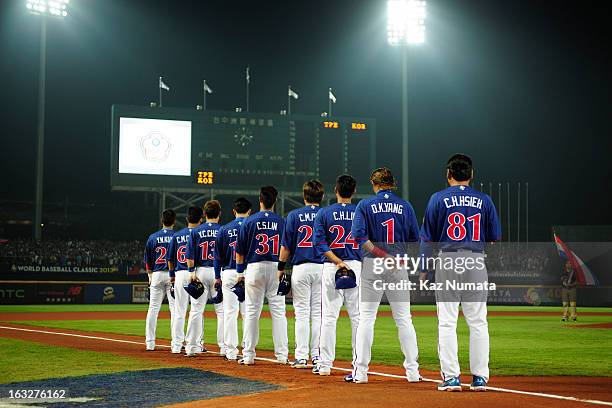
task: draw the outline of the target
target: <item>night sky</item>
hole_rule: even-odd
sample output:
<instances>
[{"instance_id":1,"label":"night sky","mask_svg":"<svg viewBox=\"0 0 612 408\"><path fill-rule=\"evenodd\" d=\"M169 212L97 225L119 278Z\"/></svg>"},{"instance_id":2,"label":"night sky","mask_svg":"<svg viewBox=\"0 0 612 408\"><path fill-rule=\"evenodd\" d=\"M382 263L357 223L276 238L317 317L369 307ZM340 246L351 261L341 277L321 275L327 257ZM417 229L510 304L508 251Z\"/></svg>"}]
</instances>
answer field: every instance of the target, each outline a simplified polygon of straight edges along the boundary
<instances>
[{"instance_id":1,"label":"night sky","mask_svg":"<svg viewBox=\"0 0 612 408\"><path fill-rule=\"evenodd\" d=\"M164 96L164 105L191 108L201 100L201 79L206 79L215 92L208 100L209 108L229 110L244 103L244 66L251 65L253 111L276 113L286 105L288 83L301 95L293 106L295 113L317 114L327 109L327 87L333 87L338 100L333 112L338 115L375 117L378 122L378 164L391 167L399 177L401 170L401 52L386 42L386 1L339 0L288 2L202 2L114 0L71 0L69 18L48 22L46 154L45 200L111 204L126 194L110 192L110 113L112 104L145 105L157 98L157 77L162 75L173 90ZM450 154L460 151L473 157L477 180L497 182L529 182L531 233L534 238L549 239L551 225L612 224L611 197L612 110L610 26L605 6L573 2L545 1L428 1L427 43L409 50L409 118L411 199L420 219L430 194L444 186L444 164ZM37 118L40 18L27 12L23 0L0 1L1 167L0 201L33 200L35 139ZM124 209L134 220L142 215L137 206Z\"/></svg>"}]
</instances>

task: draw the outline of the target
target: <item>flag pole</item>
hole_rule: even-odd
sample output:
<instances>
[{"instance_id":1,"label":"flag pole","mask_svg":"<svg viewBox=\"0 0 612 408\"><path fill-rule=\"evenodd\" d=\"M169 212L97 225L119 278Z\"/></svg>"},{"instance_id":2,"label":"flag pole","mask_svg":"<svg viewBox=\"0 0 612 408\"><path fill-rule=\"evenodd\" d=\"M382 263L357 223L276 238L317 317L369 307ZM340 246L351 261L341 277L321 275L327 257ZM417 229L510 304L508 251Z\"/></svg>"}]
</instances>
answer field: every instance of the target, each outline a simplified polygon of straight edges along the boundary
<instances>
[{"instance_id":1,"label":"flag pole","mask_svg":"<svg viewBox=\"0 0 612 408\"><path fill-rule=\"evenodd\" d=\"M526 215L526 238L525 240L528 244L529 240L529 187L528 189L529 184L527 181L525 184L525 189L526 189L525 193L526 197L525 196L526 205L525 203L526 209L525 207Z\"/></svg>"},{"instance_id":2,"label":"flag pole","mask_svg":"<svg viewBox=\"0 0 612 408\"><path fill-rule=\"evenodd\" d=\"M507 209L508 219L507 217L508 230L507 234L508 238L508 242L512 241L511 240L511 231L510 227L511 223L511 219L510 194L510 182L507 182Z\"/></svg>"},{"instance_id":3,"label":"flag pole","mask_svg":"<svg viewBox=\"0 0 612 408\"><path fill-rule=\"evenodd\" d=\"M159 92L159 107L162 107L162 88L161 86L162 78L160 75L158 84Z\"/></svg>"},{"instance_id":4,"label":"flag pole","mask_svg":"<svg viewBox=\"0 0 612 408\"><path fill-rule=\"evenodd\" d=\"M202 87L203 93L203 109L205 112L206 108L206 93L207 95L206 87L206 80L203 80L203 89Z\"/></svg>"},{"instance_id":5,"label":"flag pole","mask_svg":"<svg viewBox=\"0 0 612 408\"><path fill-rule=\"evenodd\" d=\"M249 66L247 66L246 71L246 109L248 113L250 110L249 98L250 78Z\"/></svg>"},{"instance_id":6,"label":"flag pole","mask_svg":"<svg viewBox=\"0 0 612 408\"><path fill-rule=\"evenodd\" d=\"M503 225L503 219L502 206L503 202L502 195L502 183L498 181L498 213L500 225ZM503 238L503 233L502 236Z\"/></svg>"},{"instance_id":7,"label":"flag pole","mask_svg":"<svg viewBox=\"0 0 612 408\"><path fill-rule=\"evenodd\" d=\"M291 85L289 85L288 88L288 115L291 115Z\"/></svg>"},{"instance_id":8,"label":"flag pole","mask_svg":"<svg viewBox=\"0 0 612 408\"><path fill-rule=\"evenodd\" d=\"M517 243L520 242L520 228L521 200L521 184L522 183L518 182L517 199Z\"/></svg>"}]
</instances>

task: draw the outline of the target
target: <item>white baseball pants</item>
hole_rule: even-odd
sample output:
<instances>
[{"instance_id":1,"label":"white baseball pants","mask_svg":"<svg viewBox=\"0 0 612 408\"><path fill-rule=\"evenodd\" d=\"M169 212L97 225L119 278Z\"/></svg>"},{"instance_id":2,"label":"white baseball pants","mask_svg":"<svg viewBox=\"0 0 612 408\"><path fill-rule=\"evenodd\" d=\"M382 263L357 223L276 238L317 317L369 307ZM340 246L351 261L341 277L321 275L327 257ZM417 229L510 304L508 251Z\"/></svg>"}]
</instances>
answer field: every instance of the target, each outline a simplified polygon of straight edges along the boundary
<instances>
[{"instance_id":1,"label":"white baseball pants","mask_svg":"<svg viewBox=\"0 0 612 408\"><path fill-rule=\"evenodd\" d=\"M189 282L189 273L187 270L175 271L175 314L172 326L172 353L179 353L185 341L185 317L192 297L184 290L184 284Z\"/></svg>"},{"instance_id":2,"label":"white baseball pants","mask_svg":"<svg viewBox=\"0 0 612 408\"><path fill-rule=\"evenodd\" d=\"M267 298L272 321L272 334L276 359L280 361L288 361L288 347L287 322L285 308L285 297L277 295L279 281L277 275L277 262L262 261L249 264L245 273L246 311L244 322L244 339L243 358L248 361L252 361L256 357L255 349L259 339L259 320L263 306L264 298Z\"/></svg>"},{"instance_id":3,"label":"white baseball pants","mask_svg":"<svg viewBox=\"0 0 612 408\"><path fill-rule=\"evenodd\" d=\"M198 267L195 272L197 277L204 286L204 293L197 300L188 295L191 304L187 328L186 341L186 354L194 354L203 350L204 341L203 338L204 318L203 316L207 300L216 293L214 286L214 269L211 267ZM215 304L215 311L217 315L217 342L221 350L224 346L222 335L223 331L223 312L221 304Z\"/></svg>"},{"instance_id":4,"label":"white baseball pants","mask_svg":"<svg viewBox=\"0 0 612 408\"><path fill-rule=\"evenodd\" d=\"M438 347L442 378L446 380L460 375L460 368L458 358L458 346L456 329L460 305L470 332L469 346L470 370L473 375L480 376L489 381L489 340L486 299L488 294L487 290L447 290L436 293L439 338ZM478 283L487 281L487 274L486 267L472 269L460 273L452 269L445 269L439 266L436 270L436 283L454 281L458 283ZM444 258L466 258L483 259L483 254L461 251L453 253L441 253Z\"/></svg>"},{"instance_id":5,"label":"white baseball pants","mask_svg":"<svg viewBox=\"0 0 612 408\"><path fill-rule=\"evenodd\" d=\"M390 305L397 329L401 348L404 355L403 365L408 381L418 381L420 377L418 366L418 352L417 339L410 312L410 295L408 290L390 292L381 285L381 280L385 283L396 283L408 281L408 274L406 270L399 270L387 274L383 277L372 273L362 273L360 287L359 322L353 365L354 365L353 376L359 380L367 380L367 375L371 358L371 350L374 334L374 327L378 309L384 292Z\"/></svg>"},{"instance_id":6,"label":"white baseball pants","mask_svg":"<svg viewBox=\"0 0 612 408\"><path fill-rule=\"evenodd\" d=\"M305 359L308 360L310 351L310 357L319 357L319 345L321 322L321 277L323 265L314 263L303 263L293 267L291 278L291 285L293 297L293 304L295 312L295 360Z\"/></svg>"},{"instance_id":7,"label":"white baseball pants","mask_svg":"<svg viewBox=\"0 0 612 408\"><path fill-rule=\"evenodd\" d=\"M233 360L237 359L239 342L237 319L239 311L243 321L245 313L245 302L239 302L237 297L230 289L236 284L237 274L235 269L228 269L221 271L223 300L222 304L223 310L223 340L225 347L225 355L228 359Z\"/></svg>"},{"instance_id":8,"label":"white baseball pants","mask_svg":"<svg viewBox=\"0 0 612 408\"><path fill-rule=\"evenodd\" d=\"M322 271L321 286L322 303L321 314L322 317L320 339L320 367L326 370L331 368L335 359L336 333L336 325L342 305L345 305L351 322L352 330L352 345L353 351L355 350L357 329L359 324L359 287L343 290L337 290L335 287L335 276L337 269L336 264L325 262ZM361 262L353 260L344 261L347 266L355 272L358 285L361 273Z\"/></svg>"},{"instance_id":9,"label":"white baseball pants","mask_svg":"<svg viewBox=\"0 0 612 408\"><path fill-rule=\"evenodd\" d=\"M152 272L151 277L149 304L146 320L146 348L151 350L155 348L156 332L158 315L165 296L168 300L171 318L171 327L172 327L174 315L174 299L170 293L171 284L169 278L168 271L158 271L156 272Z\"/></svg>"}]
</instances>

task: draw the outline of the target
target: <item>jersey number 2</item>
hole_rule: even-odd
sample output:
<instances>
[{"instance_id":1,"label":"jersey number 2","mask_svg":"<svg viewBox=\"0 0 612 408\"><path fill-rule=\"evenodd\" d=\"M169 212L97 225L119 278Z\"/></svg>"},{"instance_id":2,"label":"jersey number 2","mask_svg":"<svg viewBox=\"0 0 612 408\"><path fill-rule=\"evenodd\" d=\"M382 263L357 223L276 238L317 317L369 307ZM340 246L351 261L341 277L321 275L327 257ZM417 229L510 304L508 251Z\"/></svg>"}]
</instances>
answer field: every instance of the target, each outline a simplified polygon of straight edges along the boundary
<instances>
[{"instance_id":1,"label":"jersey number 2","mask_svg":"<svg viewBox=\"0 0 612 408\"><path fill-rule=\"evenodd\" d=\"M158 258L157 256L155 264L160 264L165 265L166 263L166 258L167 248L162 246L160 246L155 248L155 251L159 253Z\"/></svg>"},{"instance_id":2,"label":"jersey number 2","mask_svg":"<svg viewBox=\"0 0 612 408\"><path fill-rule=\"evenodd\" d=\"M298 229L299 234L300 233L305 232L305 233L304 237L300 240L297 246L300 248L304 248L313 247L313 243L311 240L313 233L313 229L311 226L307 225L301 225Z\"/></svg>"}]
</instances>

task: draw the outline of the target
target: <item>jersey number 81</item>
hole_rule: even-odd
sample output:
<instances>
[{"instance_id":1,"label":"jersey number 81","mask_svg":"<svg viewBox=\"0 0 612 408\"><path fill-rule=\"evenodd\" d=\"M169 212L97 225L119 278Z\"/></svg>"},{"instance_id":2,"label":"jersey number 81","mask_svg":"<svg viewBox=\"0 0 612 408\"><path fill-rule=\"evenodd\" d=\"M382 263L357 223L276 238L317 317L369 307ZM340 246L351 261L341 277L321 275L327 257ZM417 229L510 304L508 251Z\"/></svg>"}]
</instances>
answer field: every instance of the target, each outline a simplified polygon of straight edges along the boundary
<instances>
[{"instance_id":1,"label":"jersey number 81","mask_svg":"<svg viewBox=\"0 0 612 408\"><path fill-rule=\"evenodd\" d=\"M467 229L465 225L466 220L472 222L472 241L476 242L480 241L480 224L481 214L477 213L467 218L465 215L459 212L454 212L449 215L447 220L449 225L447 229L447 236L452 240L457 241L461 241L467 237Z\"/></svg>"}]
</instances>

